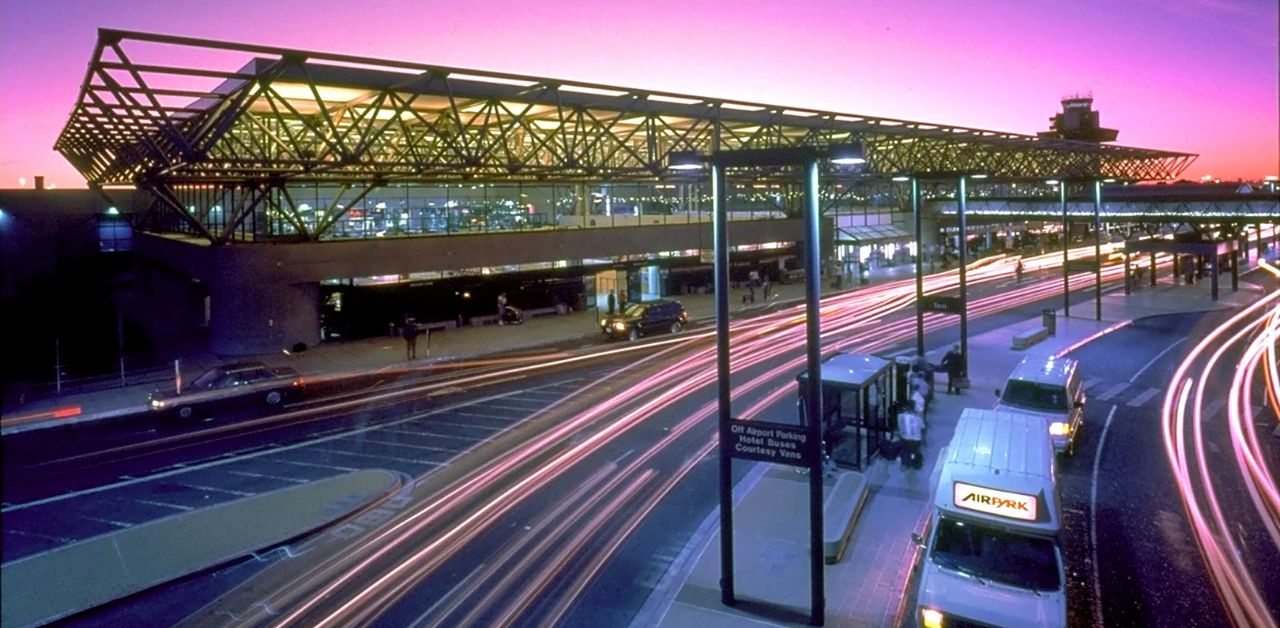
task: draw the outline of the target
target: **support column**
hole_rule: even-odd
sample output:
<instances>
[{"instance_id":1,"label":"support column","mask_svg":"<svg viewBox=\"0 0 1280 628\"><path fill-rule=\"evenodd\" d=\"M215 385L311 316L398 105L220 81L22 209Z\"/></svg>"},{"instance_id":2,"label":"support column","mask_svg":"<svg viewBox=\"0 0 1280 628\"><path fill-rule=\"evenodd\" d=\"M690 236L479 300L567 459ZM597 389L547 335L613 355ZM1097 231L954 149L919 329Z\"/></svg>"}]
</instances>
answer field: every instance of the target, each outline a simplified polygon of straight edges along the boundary
<instances>
[{"instance_id":1,"label":"support column","mask_svg":"<svg viewBox=\"0 0 1280 628\"><path fill-rule=\"evenodd\" d=\"M277 353L298 343L313 345L320 341L319 283L279 283L261 275L228 272L209 282L210 332L209 350L221 356L242 356Z\"/></svg>"},{"instance_id":2,"label":"support column","mask_svg":"<svg viewBox=\"0 0 1280 628\"><path fill-rule=\"evenodd\" d=\"M1094 240L1095 254L1094 259L1096 320L1102 321L1102 287L1101 268L1102 264L1100 248L1101 242L1101 224L1100 215L1102 202L1101 198L1102 180L1094 180Z\"/></svg>"},{"instance_id":3,"label":"support column","mask_svg":"<svg viewBox=\"0 0 1280 628\"><path fill-rule=\"evenodd\" d=\"M727 237L726 180L723 167L712 163L711 168L713 227L716 338L717 346L717 395L719 438L719 466L721 579L721 603L731 606L735 604L733 540L732 456L723 446L732 439L729 432L731 416L729 330L729 243Z\"/></svg>"},{"instance_id":4,"label":"support column","mask_svg":"<svg viewBox=\"0 0 1280 628\"><path fill-rule=\"evenodd\" d=\"M1154 287L1158 284L1157 271L1157 256L1155 252L1150 253L1150 285Z\"/></svg>"},{"instance_id":5,"label":"support column","mask_svg":"<svg viewBox=\"0 0 1280 628\"><path fill-rule=\"evenodd\" d=\"M1124 285L1125 295L1128 296L1132 294L1131 276L1131 269L1130 256L1128 252L1125 252L1124 263L1125 268L1124 273Z\"/></svg>"},{"instance_id":6,"label":"support column","mask_svg":"<svg viewBox=\"0 0 1280 628\"><path fill-rule=\"evenodd\" d=\"M1219 297L1219 265L1218 256L1214 254L1211 261L1211 297L1213 301L1217 301Z\"/></svg>"},{"instance_id":7,"label":"support column","mask_svg":"<svg viewBox=\"0 0 1280 628\"><path fill-rule=\"evenodd\" d=\"M1064 180L1059 182L1059 191L1062 220L1062 236L1063 258L1062 262L1063 278L1063 305L1064 317L1070 317L1070 291L1069 280L1070 276L1069 263L1069 248L1070 224L1068 219L1067 198L1067 182Z\"/></svg>"},{"instance_id":8,"label":"support column","mask_svg":"<svg viewBox=\"0 0 1280 628\"><path fill-rule=\"evenodd\" d=\"M1231 263L1230 267L1231 273L1231 288L1233 292L1237 292L1239 288L1239 251L1233 250L1231 253ZM1216 263L1218 257L1215 252L1214 258ZM1215 274L1217 269L1215 265ZM1245 248L1247 251L1247 244Z\"/></svg>"},{"instance_id":9,"label":"support column","mask_svg":"<svg viewBox=\"0 0 1280 628\"><path fill-rule=\"evenodd\" d=\"M805 165L806 238L806 345L808 437L821 444L822 395L821 391L820 282L818 257L821 215L819 189L819 162L815 159ZM823 517L823 462L820 456L815 456L813 464L809 470L811 617L811 625L823 625L825 616L825 575Z\"/></svg>"},{"instance_id":10,"label":"support column","mask_svg":"<svg viewBox=\"0 0 1280 628\"><path fill-rule=\"evenodd\" d=\"M966 280L967 252L967 184L965 176L961 176L958 181L958 236L959 240L960 316L960 339L961 353L965 359L969 360L968 343L967 290Z\"/></svg>"},{"instance_id":11,"label":"support column","mask_svg":"<svg viewBox=\"0 0 1280 628\"><path fill-rule=\"evenodd\" d=\"M910 181L910 201L913 215L915 246L916 253L915 258L916 339L917 356L925 356L925 346L923 316L923 265L922 220L918 178L912 177Z\"/></svg>"}]
</instances>

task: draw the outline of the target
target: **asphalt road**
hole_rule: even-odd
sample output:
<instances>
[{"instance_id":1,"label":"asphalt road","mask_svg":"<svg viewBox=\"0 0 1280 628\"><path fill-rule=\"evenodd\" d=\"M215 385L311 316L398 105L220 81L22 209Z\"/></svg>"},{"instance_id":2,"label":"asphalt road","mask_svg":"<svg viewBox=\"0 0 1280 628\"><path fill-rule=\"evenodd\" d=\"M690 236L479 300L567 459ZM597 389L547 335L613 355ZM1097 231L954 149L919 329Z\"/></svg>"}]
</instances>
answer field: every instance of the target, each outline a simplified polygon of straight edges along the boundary
<instances>
[{"instance_id":1,"label":"asphalt road","mask_svg":"<svg viewBox=\"0 0 1280 628\"><path fill-rule=\"evenodd\" d=\"M303 406L254 430L230 429L224 438L149 449L135 457L95 459L94 463L48 480L33 479L26 498L12 502L6 485L4 560L180 511L332 475L343 470L376 466L434 480L421 483L419 499L438 497L445 486L483 466L489 454L554 429L556 419L579 409L545 412L597 381L579 407L602 403L635 378L644 378L643 368L611 376L615 369L635 366L649 350L474 388L446 387L429 397L405 383L405 391L375 402L358 397L350 410L316 412L312 420ZM615 439L571 462L554 477L507 507L468 538L461 551L441 560L424 578L377 609L380 624L486 622L512 616L526 622L554 619L573 625L622 625L628 623L690 536L716 505L714 459L703 456L713 434L710 421L679 431L680 424L713 399L707 385ZM173 622L203 606L206 612L245 612L274 584L289 582L308 562L275 555L254 559L161 588L75 618L79 623L109 623L142 613L158 622ZM521 464L515 478L610 426L612 418L644 402L656 389L622 401L616 411L560 439L545 453ZM453 528L515 479L468 497L404 550L417 551L432 534ZM387 522L369 525L357 534L331 531L290 550L324 557L326 547L351 545L398 520L393 512ZM1055 297L970 322L974 334L1028 318L1061 302ZM954 327L928 336L931 348L952 342L958 332ZM613 473L651 450L653 455L627 475ZM550 573L589 575L550 579L530 590L528 581ZM759 364L736 376L740 383L765 370ZM665 354L662 360L679 361L692 347ZM570 511L577 528L554 523ZM777 411L794 412L794 401L787 397ZM401 555L384 558L385 569L394 569ZM1090 421L1097 425L1098 403L1090 407ZM1085 308L1089 295L1081 294L1073 302ZM1085 432L1087 448L1096 431ZM1093 455L1083 448L1077 459ZM627 499L605 500L616 493Z\"/></svg>"},{"instance_id":2,"label":"asphalt road","mask_svg":"<svg viewBox=\"0 0 1280 628\"><path fill-rule=\"evenodd\" d=\"M1159 418L1166 387L1184 356L1212 325L1226 317L1220 313L1184 314L1146 318L1077 350L1089 397L1085 426L1075 458L1063 464L1061 484L1066 511L1063 537L1072 584L1072 624L1218 626L1230 625L1196 546L1165 455ZM1259 586L1269 592L1271 608L1280 608L1280 555L1258 519L1253 527L1243 523L1238 532L1264 579ZM1220 404L1218 414L1207 417L1204 426L1215 457L1230 451ZM1224 492L1222 508L1229 512L1251 512L1242 484ZM1272 474L1280 473L1280 446L1270 437ZM1225 375L1208 384L1226 390ZM1263 419L1273 426L1276 420L1268 415ZM1100 442L1110 416L1104 444ZM1096 548L1089 540L1096 533Z\"/></svg>"}]
</instances>

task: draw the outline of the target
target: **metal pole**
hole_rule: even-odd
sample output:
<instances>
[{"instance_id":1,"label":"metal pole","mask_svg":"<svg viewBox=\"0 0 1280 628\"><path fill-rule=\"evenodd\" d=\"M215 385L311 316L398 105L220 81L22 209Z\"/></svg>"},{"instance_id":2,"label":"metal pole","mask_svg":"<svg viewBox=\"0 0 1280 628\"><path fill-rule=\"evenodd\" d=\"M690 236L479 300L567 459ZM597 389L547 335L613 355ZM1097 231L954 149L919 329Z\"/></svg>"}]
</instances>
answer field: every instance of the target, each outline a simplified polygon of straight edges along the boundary
<instances>
[{"instance_id":1,"label":"metal pole","mask_svg":"<svg viewBox=\"0 0 1280 628\"><path fill-rule=\"evenodd\" d=\"M807 382L806 396L808 436L816 446L821 442L821 400L820 301L819 250L820 222L818 161L814 159L805 165L806 239L805 245ZM821 456L814 456L809 475L811 578L811 625L823 625L825 615L823 529L823 461Z\"/></svg>"},{"instance_id":2,"label":"metal pole","mask_svg":"<svg viewBox=\"0 0 1280 628\"><path fill-rule=\"evenodd\" d=\"M123 318L119 307L117 307L117 335L118 355L120 378L121 387L125 386L124 352L123 339Z\"/></svg>"},{"instance_id":3,"label":"metal pole","mask_svg":"<svg viewBox=\"0 0 1280 628\"><path fill-rule=\"evenodd\" d=\"M729 245L727 237L726 182L723 166L711 162L711 175L713 214L713 241L717 359L717 391L719 430L721 593L722 604L731 606L735 603L733 557L732 487L732 456L726 447L729 441L731 412L730 401L729 292Z\"/></svg>"},{"instance_id":4,"label":"metal pole","mask_svg":"<svg viewBox=\"0 0 1280 628\"><path fill-rule=\"evenodd\" d=\"M1067 197L1067 184L1065 180L1059 182L1060 202L1062 217L1063 274L1063 303L1064 317L1070 317L1070 291L1069 280L1070 276L1069 265L1069 243L1070 225L1068 220Z\"/></svg>"},{"instance_id":5,"label":"metal pole","mask_svg":"<svg viewBox=\"0 0 1280 628\"><path fill-rule=\"evenodd\" d=\"M914 220L915 247L916 251L915 268L916 330L916 347L918 356L923 356L925 352L923 313L923 259L922 236L922 219L919 192L919 180L914 176L910 180L910 199Z\"/></svg>"},{"instance_id":6,"label":"metal pole","mask_svg":"<svg viewBox=\"0 0 1280 628\"><path fill-rule=\"evenodd\" d=\"M1100 248L1101 242L1101 224L1100 215L1102 202L1101 198L1102 180L1094 180L1094 236L1095 254L1094 258L1095 274L1095 298L1096 320L1102 321L1102 289L1101 268L1102 264Z\"/></svg>"},{"instance_id":7,"label":"metal pole","mask_svg":"<svg viewBox=\"0 0 1280 628\"><path fill-rule=\"evenodd\" d=\"M966 217L967 205L967 185L965 176L960 176L958 183L958 210L959 236L960 322L960 340L961 354L967 362L969 355L967 348L968 336L966 269L967 263L967 221Z\"/></svg>"},{"instance_id":8,"label":"metal pole","mask_svg":"<svg viewBox=\"0 0 1280 628\"><path fill-rule=\"evenodd\" d=\"M62 374L61 370L60 353L60 338L55 338L55 391L59 396L61 392L61 378Z\"/></svg>"},{"instance_id":9,"label":"metal pole","mask_svg":"<svg viewBox=\"0 0 1280 628\"><path fill-rule=\"evenodd\" d=\"M180 359L174 359L174 368L175 386L176 394L181 395L182 393L182 380L180 366Z\"/></svg>"}]
</instances>

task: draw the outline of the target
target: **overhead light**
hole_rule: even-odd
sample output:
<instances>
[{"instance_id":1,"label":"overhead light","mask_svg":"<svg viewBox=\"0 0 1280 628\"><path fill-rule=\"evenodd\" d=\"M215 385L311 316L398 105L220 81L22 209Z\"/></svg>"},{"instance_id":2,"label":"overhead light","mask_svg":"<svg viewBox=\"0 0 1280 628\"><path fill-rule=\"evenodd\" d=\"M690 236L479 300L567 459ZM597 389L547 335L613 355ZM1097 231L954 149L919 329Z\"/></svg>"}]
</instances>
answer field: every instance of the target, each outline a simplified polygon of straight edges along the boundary
<instances>
[{"instance_id":1,"label":"overhead light","mask_svg":"<svg viewBox=\"0 0 1280 628\"><path fill-rule=\"evenodd\" d=\"M970 175L970 178L975 179L983 179L988 178L988 176L990 175L978 173L980 174L974 174Z\"/></svg>"},{"instance_id":2,"label":"overhead light","mask_svg":"<svg viewBox=\"0 0 1280 628\"><path fill-rule=\"evenodd\" d=\"M910 181L911 177L904 175L900 175L892 177L892 181L899 182L905 182Z\"/></svg>"},{"instance_id":3,"label":"overhead light","mask_svg":"<svg viewBox=\"0 0 1280 628\"><path fill-rule=\"evenodd\" d=\"M1116 182L1116 179L1112 178L1105 178L1107 179L1103 179L1103 183L1112 183Z\"/></svg>"},{"instance_id":4,"label":"overhead light","mask_svg":"<svg viewBox=\"0 0 1280 628\"><path fill-rule=\"evenodd\" d=\"M1268 175L1264 177L1264 180L1270 182L1280 181L1280 176L1274 175Z\"/></svg>"},{"instance_id":5,"label":"overhead light","mask_svg":"<svg viewBox=\"0 0 1280 628\"><path fill-rule=\"evenodd\" d=\"M1059 185L1059 181L1055 179L1050 179L1045 182L1049 185Z\"/></svg>"},{"instance_id":6,"label":"overhead light","mask_svg":"<svg viewBox=\"0 0 1280 628\"><path fill-rule=\"evenodd\" d=\"M861 142L845 144L833 144L828 147L828 159L832 164L841 165L854 165L866 163L864 147Z\"/></svg>"},{"instance_id":7,"label":"overhead light","mask_svg":"<svg viewBox=\"0 0 1280 628\"><path fill-rule=\"evenodd\" d=\"M668 168L674 170L699 170L703 168L704 160L703 156L696 151L673 151L668 154Z\"/></svg>"}]
</instances>

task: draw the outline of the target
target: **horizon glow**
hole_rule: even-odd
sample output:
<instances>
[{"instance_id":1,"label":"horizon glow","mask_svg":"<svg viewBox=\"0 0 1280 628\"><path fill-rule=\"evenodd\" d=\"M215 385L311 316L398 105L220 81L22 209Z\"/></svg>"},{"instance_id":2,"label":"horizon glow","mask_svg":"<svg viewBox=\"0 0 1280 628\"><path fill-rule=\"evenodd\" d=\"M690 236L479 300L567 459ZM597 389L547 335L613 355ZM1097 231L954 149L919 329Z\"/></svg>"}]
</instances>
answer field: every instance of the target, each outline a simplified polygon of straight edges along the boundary
<instances>
[{"instance_id":1,"label":"horizon glow","mask_svg":"<svg viewBox=\"0 0 1280 628\"><path fill-rule=\"evenodd\" d=\"M31 187L37 174L58 188L84 188L84 179L52 147L77 98L99 26L478 69L1029 134L1046 130L1063 97L1091 92L1104 126L1120 129L1117 144L1201 154L1182 177L1191 181L1209 173L1221 180L1259 180L1280 173L1280 68L1277 58L1277 4L1261 0L1086 0L1068 5L977 0L962 5L910 0L889 5L858 0L655 2L642 6L604 3L480 1L466 4L367 2L357 12L333 0L199 3L182 0L122 3L54 0L0 3L0 188Z\"/></svg>"}]
</instances>

